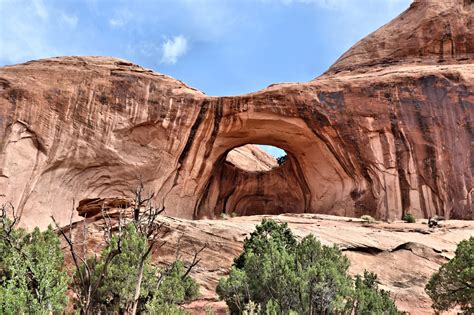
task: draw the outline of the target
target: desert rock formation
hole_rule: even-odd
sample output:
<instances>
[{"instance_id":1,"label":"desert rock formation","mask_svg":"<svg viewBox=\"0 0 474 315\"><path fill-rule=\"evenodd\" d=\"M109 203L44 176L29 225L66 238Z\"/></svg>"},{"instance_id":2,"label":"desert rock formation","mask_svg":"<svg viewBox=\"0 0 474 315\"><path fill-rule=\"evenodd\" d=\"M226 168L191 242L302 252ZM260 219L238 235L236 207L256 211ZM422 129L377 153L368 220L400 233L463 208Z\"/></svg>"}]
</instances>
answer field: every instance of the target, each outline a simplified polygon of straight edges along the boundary
<instances>
[{"instance_id":1,"label":"desert rock formation","mask_svg":"<svg viewBox=\"0 0 474 315\"><path fill-rule=\"evenodd\" d=\"M62 57L35 61L0 68L0 201L11 201L22 215L24 224L46 226L52 213L63 223L67 221L72 201L89 198L127 196L140 177L155 194L155 204L165 207L168 215L184 218L214 218L224 212L244 214L296 212L359 216L365 213L384 220L399 219L406 211L425 218L436 214L459 219L473 219L474 136L472 123L474 115L474 5L471 0L417 0L402 15L355 45L322 76L308 83L273 85L259 92L233 97L209 97L177 80L122 60L103 57ZM289 154L285 165L266 172L246 172L225 162L227 153L235 148L252 142L279 146Z\"/></svg>"}]
</instances>

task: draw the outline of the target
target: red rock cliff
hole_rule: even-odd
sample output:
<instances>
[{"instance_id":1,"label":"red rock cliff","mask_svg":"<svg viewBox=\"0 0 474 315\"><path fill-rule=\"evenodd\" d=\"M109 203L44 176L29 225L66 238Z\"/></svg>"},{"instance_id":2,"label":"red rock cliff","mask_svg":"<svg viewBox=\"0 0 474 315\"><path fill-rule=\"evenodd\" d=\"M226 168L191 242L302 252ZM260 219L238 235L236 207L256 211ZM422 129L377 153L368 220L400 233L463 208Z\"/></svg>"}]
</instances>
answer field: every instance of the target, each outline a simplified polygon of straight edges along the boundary
<instances>
[{"instance_id":1,"label":"red rock cliff","mask_svg":"<svg viewBox=\"0 0 474 315\"><path fill-rule=\"evenodd\" d=\"M181 82L122 60L102 57L60 57L0 68L0 189L2 201L11 201L22 214L24 224L45 226L51 213L64 222L69 216L73 199L127 195L140 176L156 194L155 202L165 206L168 214L186 218L214 217L223 212L252 213L308 212L356 216L368 214L384 219L400 218L405 211L421 218L436 214L454 218L473 219L473 187L474 49L473 28L474 4L467 0L431 1L415 1L405 13L358 43L339 59L323 76L305 84L279 84L255 93L233 97L209 97ZM230 149L249 143L262 143L282 147L288 154L288 162L268 172L246 172L224 162Z\"/></svg>"}]
</instances>

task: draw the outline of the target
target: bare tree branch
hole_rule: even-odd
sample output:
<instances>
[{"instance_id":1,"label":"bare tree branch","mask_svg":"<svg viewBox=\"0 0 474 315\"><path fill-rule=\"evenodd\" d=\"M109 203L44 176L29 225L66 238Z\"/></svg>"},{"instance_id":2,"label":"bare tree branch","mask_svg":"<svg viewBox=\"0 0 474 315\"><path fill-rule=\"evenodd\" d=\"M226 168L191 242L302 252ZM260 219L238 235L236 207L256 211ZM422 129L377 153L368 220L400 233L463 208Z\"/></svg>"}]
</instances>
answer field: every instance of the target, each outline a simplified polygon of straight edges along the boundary
<instances>
[{"instance_id":1,"label":"bare tree branch","mask_svg":"<svg viewBox=\"0 0 474 315\"><path fill-rule=\"evenodd\" d=\"M183 276L182 275L182 280L184 280L188 275L191 271L201 260L200 258L198 259L199 254L207 247L207 244L205 244L197 251L196 251L193 257L193 260Z\"/></svg>"}]
</instances>

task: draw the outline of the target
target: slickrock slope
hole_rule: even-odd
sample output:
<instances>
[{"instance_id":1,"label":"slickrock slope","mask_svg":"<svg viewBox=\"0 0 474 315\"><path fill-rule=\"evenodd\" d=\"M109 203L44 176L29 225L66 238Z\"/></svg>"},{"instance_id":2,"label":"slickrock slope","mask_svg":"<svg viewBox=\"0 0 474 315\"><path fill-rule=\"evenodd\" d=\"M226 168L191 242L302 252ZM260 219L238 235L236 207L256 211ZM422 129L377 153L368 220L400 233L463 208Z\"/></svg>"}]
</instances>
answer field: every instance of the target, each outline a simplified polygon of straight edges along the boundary
<instances>
[{"instance_id":1,"label":"slickrock slope","mask_svg":"<svg viewBox=\"0 0 474 315\"><path fill-rule=\"evenodd\" d=\"M473 0L414 0L409 9L389 23L360 41L344 54L337 61L328 71L332 73L349 70L356 70L377 65L410 64L470 63L474 57L474 19L472 11Z\"/></svg>"},{"instance_id":2,"label":"slickrock slope","mask_svg":"<svg viewBox=\"0 0 474 315\"><path fill-rule=\"evenodd\" d=\"M11 201L22 215L24 224L46 226L52 213L62 222L66 222L72 200L128 195L140 176L155 195L155 203L166 207L168 215L184 218L218 217L222 212L243 214L299 212L357 216L368 214L386 220L398 219L407 211L419 218L437 214L456 219L473 219L474 119L473 4L467 0L419 0L398 18L361 41L344 55L326 74L308 83L274 85L256 93L232 97L209 97L179 81L118 59L99 57L60 57L0 68L0 201ZM233 148L250 143L261 143L280 147L288 153L288 162L268 172L250 173L232 167L225 161L227 153Z\"/></svg>"},{"instance_id":3,"label":"slickrock slope","mask_svg":"<svg viewBox=\"0 0 474 315\"><path fill-rule=\"evenodd\" d=\"M351 261L350 273L355 274L362 273L365 269L377 273L382 288L389 290L400 308L413 314L432 314L431 301L424 291L424 287L429 278L441 265L454 256L454 251L458 242L468 238L474 234L474 221L443 221L440 228L429 229L427 225L420 222L413 224L397 222L368 224L359 219L311 214L276 215L272 218L281 222L287 222L295 234L300 238L312 232L323 244L329 245L336 244L341 248ZM194 314L204 310L207 304L216 309L225 309L225 303L218 301L214 290L219 278L226 275L235 257L241 252L243 240L265 216L232 217L225 220L197 220L192 221L178 218L161 217L159 221L165 223L164 229L169 233L162 239L167 244L153 253L153 261L157 263L169 263L175 259L178 246L181 258L190 263L194 254L206 243L206 248L200 255L201 261L191 275L201 284L201 295L200 300L189 305ZM103 229L104 222L100 214L87 219L87 226L91 234L89 238L90 252L99 252L103 242ZM79 222L73 225L73 234L77 237L76 241L81 242L83 222ZM109 213L113 221L118 212L112 208Z\"/></svg>"}]
</instances>

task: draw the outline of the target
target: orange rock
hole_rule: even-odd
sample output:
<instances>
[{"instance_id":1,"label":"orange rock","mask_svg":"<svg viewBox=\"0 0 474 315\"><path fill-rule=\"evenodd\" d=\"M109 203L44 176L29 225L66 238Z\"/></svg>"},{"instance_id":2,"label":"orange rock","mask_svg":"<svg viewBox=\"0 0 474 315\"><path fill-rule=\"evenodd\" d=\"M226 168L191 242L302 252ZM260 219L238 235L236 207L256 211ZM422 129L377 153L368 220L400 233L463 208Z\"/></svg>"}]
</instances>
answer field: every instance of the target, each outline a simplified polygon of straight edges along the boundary
<instances>
[{"instance_id":1,"label":"orange rock","mask_svg":"<svg viewBox=\"0 0 474 315\"><path fill-rule=\"evenodd\" d=\"M474 169L472 120L474 116L474 36L472 19L474 7L470 0L416 0L405 13L355 45L324 75L308 83L277 84L255 93L233 97L209 97L179 81L119 59L103 57L59 57L0 68L0 181L1 201L11 201L21 213L24 224L46 226L52 214L62 223L68 222L71 200L128 196L140 177L155 196L156 206L165 206L168 215L184 218L218 217L222 212L244 214L294 212L319 213L352 216L367 214L386 220L400 219L405 211L419 218L440 215L450 218L473 219L473 175ZM227 153L233 148L250 143L259 143L279 146L288 153L288 162L265 173L245 172L225 162Z\"/></svg>"}]
</instances>

